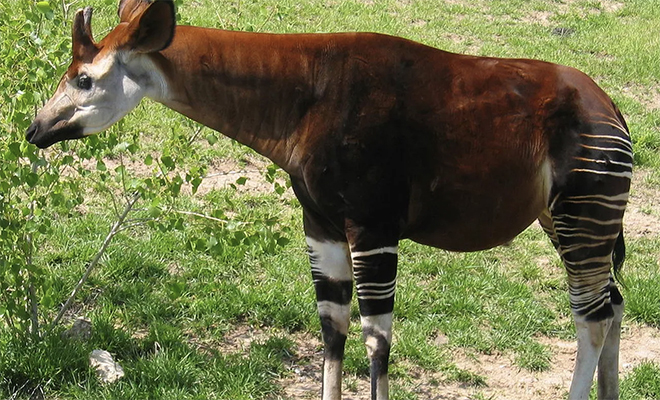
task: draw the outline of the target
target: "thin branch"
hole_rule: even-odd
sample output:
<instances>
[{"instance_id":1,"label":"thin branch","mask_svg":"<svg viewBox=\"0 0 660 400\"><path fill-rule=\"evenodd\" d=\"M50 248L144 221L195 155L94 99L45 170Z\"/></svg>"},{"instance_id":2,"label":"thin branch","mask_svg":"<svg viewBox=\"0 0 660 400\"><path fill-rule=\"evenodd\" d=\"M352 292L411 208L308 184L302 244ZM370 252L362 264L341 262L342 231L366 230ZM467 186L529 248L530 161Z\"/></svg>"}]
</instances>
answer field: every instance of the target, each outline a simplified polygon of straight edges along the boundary
<instances>
[{"instance_id":1,"label":"thin branch","mask_svg":"<svg viewBox=\"0 0 660 400\"><path fill-rule=\"evenodd\" d=\"M29 292L31 311L30 315L31 321L31 332L33 336L38 337L40 336L39 328L38 313L38 304L34 282L30 278L29 289L28 287Z\"/></svg>"},{"instance_id":2,"label":"thin branch","mask_svg":"<svg viewBox=\"0 0 660 400\"><path fill-rule=\"evenodd\" d=\"M188 145L189 146L193 144L197 139L204 127L203 125L199 125L195 132L194 133L189 140Z\"/></svg>"},{"instance_id":3,"label":"thin branch","mask_svg":"<svg viewBox=\"0 0 660 400\"><path fill-rule=\"evenodd\" d=\"M126 205L122 213L112 227L105 239L101 247L88 267L76 286L56 317L49 326L49 330L52 330L59 322L72 303L81 288L88 278L95 266L96 266L114 237L119 231L127 216L140 197L140 193L135 193L130 201Z\"/></svg>"},{"instance_id":4,"label":"thin branch","mask_svg":"<svg viewBox=\"0 0 660 400\"><path fill-rule=\"evenodd\" d=\"M26 263L29 282L28 291L30 307L31 332L35 337L39 336L38 305L35 287L34 288L33 273L29 271L33 261L33 238L32 233L28 232L25 238L26 240ZM32 219L34 216L35 202L34 200L30 202L30 213L28 219ZM31 164L32 173L36 173L38 167L36 161Z\"/></svg>"}]
</instances>

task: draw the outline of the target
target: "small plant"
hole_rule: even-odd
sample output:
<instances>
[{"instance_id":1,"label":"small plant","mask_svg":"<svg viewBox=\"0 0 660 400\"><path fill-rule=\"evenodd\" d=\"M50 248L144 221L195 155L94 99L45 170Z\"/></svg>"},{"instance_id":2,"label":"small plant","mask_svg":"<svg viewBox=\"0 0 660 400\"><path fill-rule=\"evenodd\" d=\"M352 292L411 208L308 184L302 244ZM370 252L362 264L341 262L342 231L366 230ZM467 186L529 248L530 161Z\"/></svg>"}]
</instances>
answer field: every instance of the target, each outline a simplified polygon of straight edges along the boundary
<instances>
[{"instance_id":1,"label":"small plant","mask_svg":"<svg viewBox=\"0 0 660 400\"><path fill-rule=\"evenodd\" d=\"M65 26L61 13L56 12L46 1L34 4L26 2L0 4L0 14L4 15L0 29L3 42L0 46L0 69L13 73L0 75L0 102L3 118L0 122L0 153L4 161L0 164L0 314L9 328L17 335L28 333L37 337L40 333L40 317L39 306L52 307L53 301L50 278L45 275L43 268L34 262L34 253L44 235L49 233L53 214L66 213L81 203L79 182L69 179L59 180L64 170L75 162L73 158L60 152L43 153L24 141L23 134L29 125L35 105L47 98L49 89L45 82L49 71L55 68L62 71L62 64L68 56L68 46L61 33ZM44 40L51 35L61 39L53 41Z\"/></svg>"}]
</instances>

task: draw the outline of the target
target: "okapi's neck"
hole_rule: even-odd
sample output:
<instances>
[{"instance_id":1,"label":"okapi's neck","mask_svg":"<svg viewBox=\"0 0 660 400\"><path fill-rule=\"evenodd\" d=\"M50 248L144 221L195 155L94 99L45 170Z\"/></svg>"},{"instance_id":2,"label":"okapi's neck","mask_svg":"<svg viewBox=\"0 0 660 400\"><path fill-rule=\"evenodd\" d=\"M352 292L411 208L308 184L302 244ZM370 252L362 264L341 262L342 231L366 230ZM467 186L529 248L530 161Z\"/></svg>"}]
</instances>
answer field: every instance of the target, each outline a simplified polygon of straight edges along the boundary
<instances>
[{"instance_id":1,"label":"okapi's neck","mask_svg":"<svg viewBox=\"0 0 660 400\"><path fill-rule=\"evenodd\" d=\"M178 26L171 45L153 58L165 76L166 88L162 98L154 99L173 109L254 149L288 171L296 168L296 159L293 155L305 116L316 100L313 84L314 61L308 50L290 36L235 32L184 26Z\"/></svg>"}]
</instances>

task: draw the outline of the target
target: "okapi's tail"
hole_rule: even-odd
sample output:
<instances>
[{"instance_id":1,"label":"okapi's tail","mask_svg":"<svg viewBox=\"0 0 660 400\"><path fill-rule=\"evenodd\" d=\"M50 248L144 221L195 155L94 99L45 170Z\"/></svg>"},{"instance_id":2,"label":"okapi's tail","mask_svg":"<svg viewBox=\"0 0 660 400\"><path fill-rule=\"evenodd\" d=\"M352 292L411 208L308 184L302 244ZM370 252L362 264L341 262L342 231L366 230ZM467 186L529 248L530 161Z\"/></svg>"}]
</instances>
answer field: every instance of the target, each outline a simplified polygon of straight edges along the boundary
<instances>
[{"instance_id":1,"label":"okapi's tail","mask_svg":"<svg viewBox=\"0 0 660 400\"><path fill-rule=\"evenodd\" d=\"M613 266L613 273L616 280L618 282L624 287L626 286L621 275L621 269L622 269L625 257L625 247L623 230L622 228L616 240L612 256ZM630 135L630 132L626 122L618 107L613 103L612 104L618 119L623 126L626 132Z\"/></svg>"},{"instance_id":2,"label":"okapi's tail","mask_svg":"<svg viewBox=\"0 0 660 400\"><path fill-rule=\"evenodd\" d=\"M615 279L623 286L625 285L620 274L622 269L625 257L625 244L624 239L623 228L617 237L612 255L613 267L613 271Z\"/></svg>"}]
</instances>

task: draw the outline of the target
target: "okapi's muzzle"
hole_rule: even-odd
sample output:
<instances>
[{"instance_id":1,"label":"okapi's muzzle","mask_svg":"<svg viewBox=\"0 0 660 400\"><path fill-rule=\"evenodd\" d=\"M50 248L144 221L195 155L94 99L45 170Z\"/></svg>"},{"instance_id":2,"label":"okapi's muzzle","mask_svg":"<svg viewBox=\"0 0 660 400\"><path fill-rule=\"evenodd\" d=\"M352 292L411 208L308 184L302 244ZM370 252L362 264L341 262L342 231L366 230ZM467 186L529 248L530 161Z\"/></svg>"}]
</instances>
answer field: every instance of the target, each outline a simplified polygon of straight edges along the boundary
<instances>
[{"instance_id":1,"label":"okapi's muzzle","mask_svg":"<svg viewBox=\"0 0 660 400\"><path fill-rule=\"evenodd\" d=\"M82 127L75 124L71 124L64 120L57 121L50 126L46 126L38 120L35 120L26 131L26 139L29 143L33 144L42 149L49 147L58 142L66 140L78 139L84 137Z\"/></svg>"}]
</instances>

